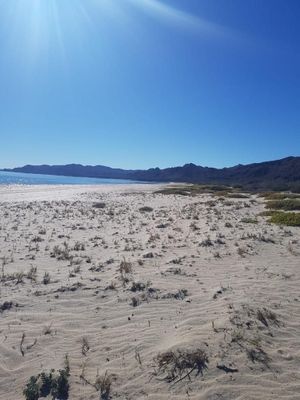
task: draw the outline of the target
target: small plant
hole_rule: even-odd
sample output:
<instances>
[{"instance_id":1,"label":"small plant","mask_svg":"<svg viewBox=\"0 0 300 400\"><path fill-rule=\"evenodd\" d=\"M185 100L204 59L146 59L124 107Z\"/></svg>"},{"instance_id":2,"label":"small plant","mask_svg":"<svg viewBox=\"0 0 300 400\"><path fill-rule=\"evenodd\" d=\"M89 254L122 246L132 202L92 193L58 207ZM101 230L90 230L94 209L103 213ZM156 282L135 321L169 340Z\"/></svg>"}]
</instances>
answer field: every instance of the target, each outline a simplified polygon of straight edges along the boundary
<instances>
[{"instance_id":1,"label":"small plant","mask_svg":"<svg viewBox=\"0 0 300 400\"><path fill-rule=\"evenodd\" d=\"M126 261L125 258L124 258L122 262L120 264L119 270L123 284L124 285L129 282L129 276L132 272L132 265L131 263Z\"/></svg>"},{"instance_id":2,"label":"small plant","mask_svg":"<svg viewBox=\"0 0 300 400\"><path fill-rule=\"evenodd\" d=\"M32 376L26 386L23 392L24 395L26 400L38 400L40 396L40 392L38 383L37 383L39 376Z\"/></svg>"},{"instance_id":3,"label":"small plant","mask_svg":"<svg viewBox=\"0 0 300 400\"><path fill-rule=\"evenodd\" d=\"M274 223L279 225L294 226L299 227L300 225L300 213L294 213L276 212L272 212L270 216L269 222Z\"/></svg>"},{"instance_id":4,"label":"small plant","mask_svg":"<svg viewBox=\"0 0 300 400\"><path fill-rule=\"evenodd\" d=\"M23 282L23 281L25 274L23 272L19 272L15 274L16 284L24 283Z\"/></svg>"},{"instance_id":5,"label":"small plant","mask_svg":"<svg viewBox=\"0 0 300 400\"><path fill-rule=\"evenodd\" d=\"M106 207L106 203L102 202L96 202L98 203L94 203L93 206L95 208L100 209L104 209Z\"/></svg>"},{"instance_id":6,"label":"small plant","mask_svg":"<svg viewBox=\"0 0 300 400\"><path fill-rule=\"evenodd\" d=\"M43 278L42 283L45 285L49 284L51 280L50 275L48 272L45 272Z\"/></svg>"},{"instance_id":7,"label":"small plant","mask_svg":"<svg viewBox=\"0 0 300 400\"><path fill-rule=\"evenodd\" d=\"M144 207L139 208L139 211L143 213L144 212L152 212L153 210L153 208L148 206L144 206Z\"/></svg>"},{"instance_id":8,"label":"small plant","mask_svg":"<svg viewBox=\"0 0 300 400\"><path fill-rule=\"evenodd\" d=\"M145 290L147 285L142 282L133 282L131 287L130 289L132 292L143 291Z\"/></svg>"},{"instance_id":9,"label":"small plant","mask_svg":"<svg viewBox=\"0 0 300 400\"><path fill-rule=\"evenodd\" d=\"M240 222L245 223L252 224L256 224L258 223L257 219L251 218L244 218L240 220L242 221Z\"/></svg>"},{"instance_id":10,"label":"small plant","mask_svg":"<svg viewBox=\"0 0 300 400\"><path fill-rule=\"evenodd\" d=\"M209 236L199 244L199 246L204 247L209 247L213 246L213 243Z\"/></svg>"},{"instance_id":11,"label":"small plant","mask_svg":"<svg viewBox=\"0 0 300 400\"><path fill-rule=\"evenodd\" d=\"M51 323L44 327L43 334L46 335L50 335L52 332L52 321Z\"/></svg>"},{"instance_id":12,"label":"small plant","mask_svg":"<svg viewBox=\"0 0 300 400\"><path fill-rule=\"evenodd\" d=\"M187 377L190 379L190 375L194 370L198 374L203 375L203 371L207 369L207 365L209 361L207 355L205 351L201 349L191 350L181 350L179 349L175 351L169 351L159 354L154 360L158 366L158 374L164 374L164 379L169 382L176 381L175 383L179 382Z\"/></svg>"},{"instance_id":13,"label":"small plant","mask_svg":"<svg viewBox=\"0 0 300 400\"><path fill-rule=\"evenodd\" d=\"M253 363L258 362L259 362L268 366L270 359L266 352L263 349L259 348L255 348L251 349L247 349L246 352L248 357Z\"/></svg>"},{"instance_id":14,"label":"small plant","mask_svg":"<svg viewBox=\"0 0 300 400\"><path fill-rule=\"evenodd\" d=\"M58 260L70 260L72 259L72 255L70 255L70 250L67 242L64 242L63 247L57 246L59 245L54 246L54 247L51 253L50 252L50 257L55 258Z\"/></svg>"},{"instance_id":15,"label":"small plant","mask_svg":"<svg viewBox=\"0 0 300 400\"><path fill-rule=\"evenodd\" d=\"M263 197L267 200L278 200L295 199L300 198L300 194L288 193L269 192L261 194L263 195L260 196Z\"/></svg>"},{"instance_id":16,"label":"small plant","mask_svg":"<svg viewBox=\"0 0 300 400\"><path fill-rule=\"evenodd\" d=\"M73 250L76 251L83 251L85 250L85 246L84 243L82 243L78 241L77 241L74 246Z\"/></svg>"},{"instance_id":17,"label":"small plant","mask_svg":"<svg viewBox=\"0 0 300 400\"><path fill-rule=\"evenodd\" d=\"M67 400L69 396L69 385L68 381L69 377L69 372L65 369L61 369L63 370L59 370L59 373L52 383L52 387L51 392L53 400Z\"/></svg>"},{"instance_id":18,"label":"small plant","mask_svg":"<svg viewBox=\"0 0 300 400\"><path fill-rule=\"evenodd\" d=\"M257 312L257 318L261 323L267 327L271 324L279 326L279 321L276 314L272 311L265 308L261 309L258 309Z\"/></svg>"},{"instance_id":19,"label":"small plant","mask_svg":"<svg viewBox=\"0 0 300 400\"><path fill-rule=\"evenodd\" d=\"M131 300L131 304L133 307L137 307L140 303L140 301L138 297L132 297Z\"/></svg>"},{"instance_id":20,"label":"small plant","mask_svg":"<svg viewBox=\"0 0 300 400\"><path fill-rule=\"evenodd\" d=\"M247 253L247 250L245 248L239 247L238 246L237 252L239 256L244 258Z\"/></svg>"},{"instance_id":21,"label":"small plant","mask_svg":"<svg viewBox=\"0 0 300 400\"><path fill-rule=\"evenodd\" d=\"M66 356L65 364L65 368L56 372L53 368L49 373L43 372L36 376L32 376L23 391L26 400L37 400L51 395L52 400L67 400L69 397L69 382L70 370L69 366L68 357Z\"/></svg>"},{"instance_id":22,"label":"small plant","mask_svg":"<svg viewBox=\"0 0 300 400\"><path fill-rule=\"evenodd\" d=\"M90 348L88 341L86 337L83 337L82 340L81 351L84 356L86 356Z\"/></svg>"},{"instance_id":23,"label":"small plant","mask_svg":"<svg viewBox=\"0 0 300 400\"><path fill-rule=\"evenodd\" d=\"M32 281L36 282L37 276L37 267L33 267L33 265L28 272L27 274L27 278Z\"/></svg>"},{"instance_id":24,"label":"small plant","mask_svg":"<svg viewBox=\"0 0 300 400\"><path fill-rule=\"evenodd\" d=\"M286 199L282 200L274 200L267 202L266 206L268 209L272 209L288 211L293 210L300 210L300 199Z\"/></svg>"},{"instance_id":25,"label":"small plant","mask_svg":"<svg viewBox=\"0 0 300 400\"><path fill-rule=\"evenodd\" d=\"M41 386L40 387L40 397L47 397L51 392L53 381L53 376L54 370L52 369L49 374L42 372L40 375Z\"/></svg>"},{"instance_id":26,"label":"small plant","mask_svg":"<svg viewBox=\"0 0 300 400\"><path fill-rule=\"evenodd\" d=\"M106 371L104 376L97 377L96 381L94 387L95 385L96 390L100 391L100 400L107 400L110 398L110 394L112 382L112 378Z\"/></svg>"},{"instance_id":27,"label":"small plant","mask_svg":"<svg viewBox=\"0 0 300 400\"><path fill-rule=\"evenodd\" d=\"M7 302L9 301L6 301L2 304L0 304L0 313L4 312L2 311L10 310L13 306L13 302L11 301Z\"/></svg>"},{"instance_id":28,"label":"small plant","mask_svg":"<svg viewBox=\"0 0 300 400\"><path fill-rule=\"evenodd\" d=\"M34 236L31 241L34 243L38 243L43 241L43 239L39 236Z\"/></svg>"}]
</instances>

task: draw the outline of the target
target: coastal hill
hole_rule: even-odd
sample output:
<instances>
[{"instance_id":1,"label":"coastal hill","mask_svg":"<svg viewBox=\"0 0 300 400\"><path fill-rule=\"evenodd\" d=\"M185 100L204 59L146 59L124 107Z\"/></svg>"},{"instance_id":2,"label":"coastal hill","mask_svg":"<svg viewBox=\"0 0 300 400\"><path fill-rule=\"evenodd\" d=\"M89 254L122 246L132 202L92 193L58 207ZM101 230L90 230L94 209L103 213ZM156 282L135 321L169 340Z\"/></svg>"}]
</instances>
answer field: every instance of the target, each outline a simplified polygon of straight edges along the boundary
<instances>
[{"instance_id":1,"label":"coastal hill","mask_svg":"<svg viewBox=\"0 0 300 400\"><path fill-rule=\"evenodd\" d=\"M300 191L300 157L288 157L283 159L245 165L239 165L227 168L220 169L198 166L194 164L188 164L181 166L163 169L157 168L153 168L146 170L127 170L99 165L93 166L84 166L79 164L57 165L28 165L21 167L10 169L4 169L4 171L40 174L99 178L122 179L128 179L140 181L159 182L183 182L207 184L223 184L237 186L247 189L258 190L291 190Z\"/></svg>"}]
</instances>

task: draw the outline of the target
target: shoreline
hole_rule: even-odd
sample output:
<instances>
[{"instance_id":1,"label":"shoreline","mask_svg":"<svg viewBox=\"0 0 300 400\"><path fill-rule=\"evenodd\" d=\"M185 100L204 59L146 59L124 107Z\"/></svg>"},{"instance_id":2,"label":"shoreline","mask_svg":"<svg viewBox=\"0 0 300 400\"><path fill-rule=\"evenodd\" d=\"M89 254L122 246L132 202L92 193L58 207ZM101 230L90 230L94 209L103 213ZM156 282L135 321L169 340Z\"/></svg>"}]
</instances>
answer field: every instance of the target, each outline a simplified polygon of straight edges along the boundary
<instances>
[{"instance_id":1,"label":"shoreline","mask_svg":"<svg viewBox=\"0 0 300 400\"><path fill-rule=\"evenodd\" d=\"M100 194L128 192L152 192L172 184L165 183L161 184L153 183L133 183L131 184L124 184L82 185L77 184L73 185L64 184L54 185L41 184L41 185L12 184L6 185L0 185L0 202L40 201L47 200L68 200L75 199L79 196L85 193L93 193Z\"/></svg>"}]
</instances>

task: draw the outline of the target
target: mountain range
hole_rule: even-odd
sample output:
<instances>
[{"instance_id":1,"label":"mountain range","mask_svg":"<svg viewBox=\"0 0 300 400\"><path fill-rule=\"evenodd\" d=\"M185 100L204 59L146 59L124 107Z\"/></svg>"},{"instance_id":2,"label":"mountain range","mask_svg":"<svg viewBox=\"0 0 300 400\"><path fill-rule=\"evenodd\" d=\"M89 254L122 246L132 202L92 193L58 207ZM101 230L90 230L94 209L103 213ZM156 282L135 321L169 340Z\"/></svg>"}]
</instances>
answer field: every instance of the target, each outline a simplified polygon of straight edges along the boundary
<instances>
[{"instance_id":1,"label":"mountain range","mask_svg":"<svg viewBox=\"0 0 300 400\"><path fill-rule=\"evenodd\" d=\"M245 165L238 165L231 167L219 169L215 168L198 166L194 164L186 164L182 166L162 169L158 168L153 168L145 170L128 170L98 165L94 166L77 164L59 165L28 165L11 169L3 169L3 171L66 176L119 179L127 179L139 181L156 182L182 182L206 184L216 184L238 186L245 189L254 190L287 190L300 191L300 157L289 157L278 160L256 163Z\"/></svg>"}]
</instances>

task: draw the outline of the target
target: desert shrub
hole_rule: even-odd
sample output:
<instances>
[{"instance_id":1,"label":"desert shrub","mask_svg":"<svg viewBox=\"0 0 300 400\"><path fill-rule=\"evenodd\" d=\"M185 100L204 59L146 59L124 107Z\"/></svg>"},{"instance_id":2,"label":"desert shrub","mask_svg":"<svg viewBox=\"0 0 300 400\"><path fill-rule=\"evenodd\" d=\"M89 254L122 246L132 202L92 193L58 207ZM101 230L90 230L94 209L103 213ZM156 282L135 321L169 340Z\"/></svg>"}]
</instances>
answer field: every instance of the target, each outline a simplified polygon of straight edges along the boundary
<instances>
[{"instance_id":1,"label":"desert shrub","mask_svg":"<svg viewBox=\"0 0 300 400\"><path fill-rule=\"evenodd\" d=\"M11 301L7 302L9 301L6 301L2 304L0 304L0 313L4 312L2 311L10 310L13 306L13 302Z\"/></svg>"},{"instance_id":2,"label":"desert shrub","mask_svg":"<svg viewBox=\"0 0 300 400\"><path fill-rule=\"evenodd\" d=\"M51 280L50 276L51 275L47 272L46 271L43 277L43 280L42 281L44 285L45 285L49 284Z\"/></svg>"},{"instance_id":3,"label":"desert shrub","mask_svg":"<svg viewBox=\"0 0 300 400\"><path fill-rule=\"evenodd\" d=\"M97 390L100 391L100 399L103 400L107 400L110 398L110 394L112 381L112 377L106 372L104 376L99 376L96 381L95 385L94 385Z\"/></svg>"},{"instance_id":4,"label":"desert shrub","mask_svg":"<svg viewBox=\"0 0 300 400\"><path fill-rule=\"evenodd\" d=\"M153 208L148 206L144 206L138 209L140 210L138 211L143 212L152 212L153 210Z\"/></svg>"},{"instance_id":5,"label":"desert shrub","mask_svg":"<svg viewBox=\"0 0 300 400\"><path fill-rule=\"evenodd\" d=\"M77 241L74 246L73 250L76 251L84 251L85 249L85 244L78 241Z\"/></svg>"},{"instance_id":6,"label":"desert shrub","mask_svg":"<svg viewBox=\"0 0 300 400\"><path fill-rule=\"evenodd\" d=\"M54 400L67 400L69 396L69 384L68 380L69 376L69 372L65 369L61 369L63 370L59 370L59 373L57 377L53 380L51 392L53 399Z\"/></svg>"},{"instance_id":7,"label":"desert shrub","mask_svg":"<svg viewBox=\"0 0 300 400\"><path fill-rule=\"evenodd\" d=\"M253 218L242 218L241 221L243 223L247 223L254 224L258 223L257 219Z\"/></svg>"},{"instance_id":8,"label":"desert shrub","mask_svg":"<svg viewBox=\"0 0 300 400\"><path fill-rule=\"evenodd\" d=\"M131 287L130 289L132 292L143 291L145 290L147 285L142 282L133 282Z\"/></svg>"},{"instance_id":9,"label":"desert shrub","mask_svg":"<svg viewBox=\"0 0 300 400\"><path fill-rule=\"evenodd\" d=\"M251 349L247 349L246 352L246 353L248 357L253 363L258 362L265 364L267 366L269 365L270 359L266 352L262 349L258 347L258 348Z\"/></svg>"},{"instance_id":10,"label":"desert shrub","mask_svg":"<svg viewBox=\"0 0 300 400\"><path fill-rule=\"evenodd\" d=\"M266 203L266 208L271 209L288 211L293 210L300 210L300 199L285 199L283 200L276 200L268 201L267 205Z\"/></svg>"},{"instance_id":11,"label":"desert shrub","mask_svg":"<svg viewBox=\"0 0 300 400\"><path fill-rule=\"evenodd\" d=\"M248 195L241 193L228 193L226 196L226 197L231 198L241 199L245 199L249 198L249 195Z\"/></svg>"},{"instance_id":12,"label":"desert shrub","mask_svg":"<svg viewBox=\"0 0 300 400\"><path fill-rule=\"evenodd\" d=\"M271 212L269 222L281 225L292 226L300 226L300 213L280 212Z\"/></svg>"},{"instance_id":13,"label":"desert shrub","mask_svg":"<svg viewBox=\"0 0 300 400\"><path fill-rule=\"evenodd\" d=\"M213 194L218 196L222 194L228 195L228 192L232 191L232 189L233 188L222 185L202 185L196 184L192 185L183 185L171 187L167 187L158 191L154 192L158 194L171 195L194 196L198 194L207 193L213 193Z\"/></svg>"},{"instance_id":14,"label":"desert shrub","mask_svg":"<svg viewBox=\"0 0 300 400\"><path fill-rule=\"evenodd\" d=\"M23 392L24 395L26 400L38 400L40 395L39 388L37 381L38 381L38 377L32 376L26 386Z\"/></svg>"},{"instance_id":15,"label":"desert shrub","mask_svg":"<svg viewBox=\"0 0 300 400\"><path fill-rule=\"evenodd\" d=\"M94 203L93 206L95 208L102 209L106 207L106 203L102 202L96 202L98 203Z\"/></svg>"},{"instance_id":16,"label":"desert shrub","mask_svg":"<svg viewBox=\"0 0 300 400\"><path fill-rule=\"evenodd\" d=\"M155 192L157 194L170 195L174 195L189 196L192 194L190 190L178 187L179 188L168 188L160 190Z\"/></svg>"},{"instance_id":17,"label":"desert shrub","mask_svg":"<svg viewBox=\"0 0 300 400\"><path fill-rule=\"evenodd\" d=\"M203 375L203 371L207 368L208 361L209 363L208 357L205 351L201 349L191 350L182 350L178 349L174 351L169 351L159 354L154 360L158 367L158 374L163 374L165 380L171 382L175 380L181 380L187 377L191 378L190 375L194 370L198 374Z\"/></svg>"},{"instance_id":18,"label":"desert shrub","mask_svg":"<svg viewBox=\"0 0 300 400\"><path fill-rule=\"evenodd\" d=\"M23 392L26 400L37 400L51 395L52 400L67 400L69 397L69 381L70 371L67 359L66 357L66 364L65 368L60 370L57 372L52 369L49 373L43 372L36 376L32 376L29 380Z\"/></svg>"},{"instance_id":19,"label":"desert shrub","mask_svg":"<svg viewBox=\"0 0 300 400\"><path fill-rule=\"evenodd\" d=\"M32 281L36 281L37 277L37 267L33 267L33 265L28 272L27 274L27 278L31 280Z\"/></svg>"},{"instance_id":20,"label":"desert shrub","mask_svg":"<svg viewBox=\"0 0 300 400\"><path fill-rule=\"evenodd\" d=\"M49 374L48 374L44 372L40 374L40 379L41 383L40 388L40 397L47 397L51 392L53 381L53 376L54 370L51 370Z\"/></svg>"},{"instance_id":21,"label":"desert shrub","mask_svg":"<svg viewBox=\"0 0 300 400\"><path fill-rule=\"evenodd\" d=\"M291 193L286 193L270 192L266 192L268 193L263 193L259 196L262 197L263 197L267 200L277 200L294 199L299 199L300 197L300 195L299 194Z\"/></svg>"},{"instance_id":22,"label":"desert shrub","mask_svg":"<svg viewBox=\"0 0 300 400\"><path fill-rule=\"evenodd\" d=\"M140 299L137 297L132 297L131 299L131 303L130 303L133 307L137 307L140 303Z\"/></svg>"},{"instance_id":23,"label":"desert shrub","mask_svg":"<svg viewBox=\"0 0 300 400\"><path fill-rule=\"evenodd\" d=\"M272 311L267 309L268 308L264 308L262 309L258 309L256 314L257 318L261 323L267 327L271 324L279 326L279 321L276 314Z\"/></svg>"},{"instance_id":24,"label":"desert shrub","mask_svg":"<svg viewBox=\"0 0 300 400\"><path fill-rule=\"evenodd\" d=\"M63 247L62 248L57 245L55 245L51 253L50 252L50 257L55 258L58 260L68 260L72 259L72 256L70 254L70 250L67 243L65 242Z\"/></svg>"},{"instance_id":25,"label":"desert shrub","mask_svg":"<svg viewBox=\"0 0 300 400\"><path fill-rule=\"evenodd\" d=\"M265 217L272 216L277 213L278 213L278 211L272 210L269 210L261 212L257 215L260 216Z\"/></svg>"},{"instance_id":26,"label":"desert shrub","mask_svg":"<svg viewBox=\"0 0 300 400\"><path fill-rule=\"evenodd\" d=\"M120 275L120 277L123 284L124 285L129 282L131 273L132 273L132 266L131 262L126 261L125 258L124 258L122 262L121 261L119 269Z\"/></svg>"},{"instance_id":27,"label":"desert shrub","mask_svg":"<svg viewBox=\"0 0 300 400\"><path fill-rule=\"evenodd\" d=\"M31 241L31 242L36 243L42 242L44 240L39 236L34 236Z\"/></svg>"}]
</instances>

